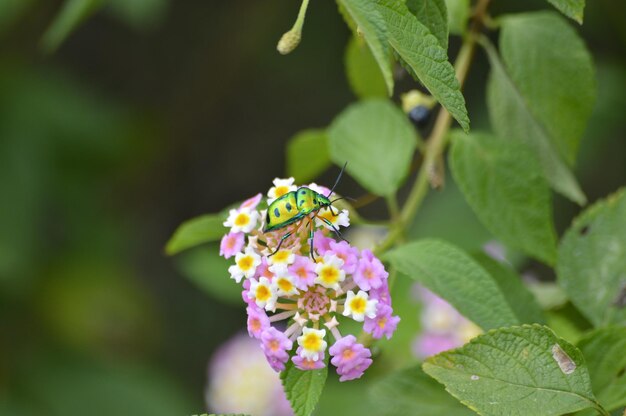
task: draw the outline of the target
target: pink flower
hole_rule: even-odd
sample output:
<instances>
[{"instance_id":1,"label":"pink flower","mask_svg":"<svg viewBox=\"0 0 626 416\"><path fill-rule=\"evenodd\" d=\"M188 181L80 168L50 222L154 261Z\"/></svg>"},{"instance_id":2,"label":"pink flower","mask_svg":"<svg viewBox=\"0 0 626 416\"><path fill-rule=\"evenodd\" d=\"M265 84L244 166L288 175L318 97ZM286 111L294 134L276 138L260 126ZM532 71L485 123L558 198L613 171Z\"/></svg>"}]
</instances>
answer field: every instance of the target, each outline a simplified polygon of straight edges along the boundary
<instances>
[{"instance_id":1,"label":"pink flower","mask_svg":"<svg viewBox=\"0 0 626 416\"><path fill-rule=\"evenodd\" d=\"M247 326L248 332L250 336L255 338L260 339L263 332L270 326L270 322L264 310L256 306L254 302L248 304L246 311L248 315Z\"/></svg>"},{"instance_id":2,"label":"pink flower","mask_svg":"<svg viewBox=\"0 0 626 416\"><path fill-rule=\"evenodd\" d=\"M249 296L249 290L251 285L251 281L248 279L244 279L242 286L244 290L242 292L242 298L246 304L250 305L254 305L256 307L255 299Z\"/></svg>"},{"instance_id":3,"label":"pink flower","mask_svg":"<svg viewBox=\"0 0 626 416\"><path fill-rule=\"evenodd\" d=\"M421 359L425 358L456 347L460 346L458 341L454 335L450 334L438 334L426 332L419 336L414 343L413 350L416 356Z\"/></svg>"},{"instance_id":4,"label":"pink flower","mask_svg":"<svg viewBox=\"0 0 626 416\"><path fill-rule=\"evenodd\" d=\"M291 350L293 343L284 333L270 326L263 331L261 335L261 347L271 367L276 371L281 371L285 369L285 364L289 358L288 350Z\"/></svg>"},{"instance_id":5,"label":"pink flower","mask_svg":"<svg viewBox=\"0 0 626 416\"><path fill-rule=\"evenodd\" d=\"M370 250L365 249L361 253L361 258L358 262L353 278L360 288L364 290L370 290L370 288L379 289L388 276L388 274L385 270L383 265L373 254Z\"/></svg>"},{"instance_id":6,"label":"pink flower","mask_svg":"<svg viewBox=\"0 0 626 416\"><path fill-rule=\"evenodd\" d=\"M261 258L261 264L257 266L257 268L255 274L255 278L259 279L260 277L264 277L268 278L268 280L272 281L274 275L269 269L269 265L267 259L265 256Z\"/></svg>"},{"instance_id":7,"label":"pink flower","mask_svg":"<svg viewBox=\"0 0 626 416\"><path fill-rule=\"evenodd\" d=\"M223 236L220 245L220 255L227 259L242 251L245 244L244 232L231 232Z\"/></svg>"},{"instance_id":8,"label":"pink flower","mask_svg":"<svg viewBox=\"0 0 626 416\"><path fill-rule=\"evenodd\" d=\"M344 265L342 267L346 274L350 274L354 273L357 267L359 253L358 249L351 247L346 241L337 242L333 240L329 244L329 248L333 251L336 256L340 258L344 261Z\"/></svg>"},{"instance_id":9,"label":"pink flower","mask_svg":"<svg viewBox=\"0 0 626 416\"><path fill-rule=\"evenodd\" d=\"M258 205L262 198L262 195L263 194L259 193L253 197L250 198L245 201L240 205L240 209L243 208L255 209L257 205Z\"/></svg>"},{"instance_id":10,"label":"pink flower","mask_svg":"<svg viewBox=\"0 0 626 416\"><path fill-rule=\"evenodd\" d=\"M332 356L331 363L337 367L337 373L341 376L340 379L341 382L360 378L364 372L372 363L370 350L364 347L362 344L356 343L356 338L352 335L348 335L338 340L329 350L330 355Z\"/></svg>"},{"instance_id":11,"label":"pink flower","mask_svg":"<svg viewBox=\"0 0 626 416\"><path fill-rule=\"evenodd\" d=\"M334 239L326 236L323 231L316 231L314 234L314 248L319 256L323 256L326 252L330 250L330 243L335 241Z\"/></svg>"},{"instance_id":12,"label":"pink flower","mask_svg":"<svg viewBox=\"0 0 626 416\"><path fill-rule=\"evenodd\" d=\"M310 286L314 286L314 280L316 276L315 270L316 264L308 257L298 255L295 260L293 264L289 266L288 271L297 278L297 285L298 289L305 290Z\"/></svg>"},{"instance_id":13,"label":"pink flower","mask_svg":"<svg viewBox=\"0 0 626 416\"><path fill-rule=\"evenodd\" d=\"M373 318L366 317L365 320L363 329L374 337L372 338L379 339L384 335L389 340L395 331L400 320L399 316L392 316L393 311L391 307L385 304L379 304L377 308L377 315Z\"/></svg>"},{"instance_id":14,"label":"pink flower","mask_svg":"<svg viewBox=\"0 0 626 416\"><path fill-rule=\"evenodd\" d=\"M320 369L325 366L324 359L324 354L323 352L318 360L314 360L301 356L302 347L298 347L296 354L292 358L293 363L295 364L298 369L303 370L311 370Z\"/></svg>"},{"instance_id":15,"label":"pink flower","mask_svg":"<svg viewBox=\"0 0 626 416\"><path fill-rule=\"evenodd\" d=\"M378 300L378 305L384 304L390 306L391 306L391 299L389 290L387 280L383 280L381 285L377 288L372 287L369 292L371 300L372 299Z\"/></svg>"}]
</instances>

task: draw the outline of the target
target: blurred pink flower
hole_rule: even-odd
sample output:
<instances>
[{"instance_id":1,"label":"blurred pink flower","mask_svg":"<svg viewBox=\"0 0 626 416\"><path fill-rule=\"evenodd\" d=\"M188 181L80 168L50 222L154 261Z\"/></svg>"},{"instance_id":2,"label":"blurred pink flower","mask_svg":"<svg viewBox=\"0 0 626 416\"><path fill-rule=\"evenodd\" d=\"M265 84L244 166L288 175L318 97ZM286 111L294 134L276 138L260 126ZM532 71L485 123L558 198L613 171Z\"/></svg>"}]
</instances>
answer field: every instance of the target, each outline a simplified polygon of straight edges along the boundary
<instances>
[{"instance_id":1,"label":"blurred pink flower","mask_svg":"<svg viewBox=\"0 0 626 416\"><path fill-rule=\"evenodd\" d=\"M208 367L208 384L205 395L207 405L209 412L222 413L246 414L258 416L292 416L293 413L286 398L278 375L270 367L256 340L241 334L235 336L225 343L213 354Z\"/></svg>"}]
</instances>

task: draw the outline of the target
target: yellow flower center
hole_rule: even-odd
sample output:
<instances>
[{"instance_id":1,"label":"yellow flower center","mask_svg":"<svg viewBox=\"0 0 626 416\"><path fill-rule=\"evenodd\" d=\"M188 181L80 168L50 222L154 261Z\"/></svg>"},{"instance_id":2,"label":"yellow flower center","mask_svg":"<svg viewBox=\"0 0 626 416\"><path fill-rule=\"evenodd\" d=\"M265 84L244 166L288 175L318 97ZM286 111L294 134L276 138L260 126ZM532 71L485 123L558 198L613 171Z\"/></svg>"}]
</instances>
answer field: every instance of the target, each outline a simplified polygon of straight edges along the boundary
<instances>
[{"instance_id":1,"label":"yellow flower center","mask_svg":"<svg viewBox=\"0 0 626 416\"><path fill-rule=\"evenodd\" d=\"M350 302L350 307L352 311L356 313L361 314L365 312L366 305L366 301L363 298L359 297L354 297Z\"/></svg>"},{"instance_id":2,"label":"yellow flower center","mask_svg":"<svg viewBox=\"0 0 626 416\"><path fill-rule=\"evenodd\" d=\"M309 333L304 337L302 345L306 350L317 351L321 348L321 340L319 336L317 334L313 333Z\"/></svg>"},{"instance_id":3,"label":"yellow flower center","mask_svg":"<svg viewBox=\"0 0 626 416\"><path fill-rule=\"evenodd\" d=\"M365 275L366 279L370 280L374 278L374 273L372 269L367 267L364 273L364 277Z\"/></svg>"},{"instance_id":4,"label":"yellow flower center","mask_svg":"<svg viewBox=\"0 0 626 416\"><path fill-rule=\"evenodd\" d=\"M385 326L387 321L387 318L384 317L384 318L379 319L378 324L378 326L382 329L384 329Z\"/></svg>"},{"instance_id":5,"label":"yellow flower center","mask_svg":"<svg viewBox=\"0 0 626 416\"><path fill-rule=\"evenodd\" d=\"M284 292L288 292L292 291L293 287L293 285L288 279L284 278L280 278L277 283L278 287Z\"/></svg>"},{"instance_id":6,"label":"yellow flower center","mask_svg":"<svg viewBox=\"0 0 626 416\"><path fill-rule=\"evenodd\" d=\"M246 225L250 222L250 218L247 214L243 213L239 213L236 218L235 217L234 224L237 226L242 227Z\"/></svg>"},{"instance_id":7,"label":"yellow flower center","mask_svg":"<svg viewBox=\"0 0 626 416\"><path fill-rule=\"evenodd\" d=\"M333 284L338 282L339 278L339 271L336 267L330 266L326 266L321 269L320 276L320 278L324 283L329 284Z\"/></svg>"},{"instance_id":8,"label":"yellow flower center","mask_svg":"<svg viewBox=\"0 0 626 416\"><path fill-rule=\"evenodd\" d=\"M269 299L271 295L270 291L268 287L264 285L259 285L256 290L256 299L261 301L265 301Z\"/></svg>"},{"instance_id":9,"label":"yellow flower center","mask_svg":"<svg viewBox=\"0 0 626 416\"><path fill-rule=\"evenodd\" d=\"M289 188L286 186L277 186L275 190L275 194L276 198L277 198L288 193L289 192Z\"/></svg>"},{"instance_id":10,"label":"yellow flower center","mask_svg":"<svg viewBox=\"0 0 626 416\"><path fill-rule=\"evenodd\" d=\"M242 271L246 271L250 269L253 265L253 258L250 256L243 256L237 263L239 267Z\"/></svg>"},{"instance_id":11,"label":"yellow flower center","mask_svg":"<svg viewBox=\"0 0 626 416\"><path fill-rule=\"evenodd\" d=\"M287 250L279 250L273 257L273 262L276 263L283 263L287 261L289 256L290 256L291 252Z\"/></svg>"},{"instance_id":12,"label":"yellow flower center","mask_svg":"<svg viewBox=\"0 0 626 416\"><path fill-rule=\"evenodd\" d=\"M327 210L319 214L318 215L318 216L328 220L329 221L334 224L336 219L339 216L337 215L333 215L330 210Z\"/></svg>"}]
</instances>

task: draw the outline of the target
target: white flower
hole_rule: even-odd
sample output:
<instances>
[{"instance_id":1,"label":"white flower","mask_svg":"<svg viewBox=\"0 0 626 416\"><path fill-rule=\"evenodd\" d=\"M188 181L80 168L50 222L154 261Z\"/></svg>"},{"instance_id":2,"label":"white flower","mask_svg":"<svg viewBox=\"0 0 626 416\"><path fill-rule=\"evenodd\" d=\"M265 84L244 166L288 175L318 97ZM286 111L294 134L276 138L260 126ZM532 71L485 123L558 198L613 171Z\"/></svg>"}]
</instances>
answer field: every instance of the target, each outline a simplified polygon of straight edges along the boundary
<instances>
[{"instance_id":1,"label":"white flower","mask_svg":"<svg viewBox=\"0 0 626 416\"><path fill-rule=\"evenodd\" d=\"M322 261L316 264L315 273L316 271L317 276L314 281L314 283L322 285L324 287L336 290L340 290L340 286L339 284L345 280L345 273L342 268L344 263L342 259L331 253L326 253Z\"/></svg>"},{"instance_id":2,"label":"white flower","mask_svg":"<svg viewBox=\"0 0 626 416\"><path fill-rule=\"evenodd\" d=\"M320 218L323 218L330 222L337 230L340 227L348 227L350 224L349 213L347 210L343 210L340 212L334 206L331 213L330 208L326 207L319 211L315 219L317 227L322 226L328 229L332 230L333 228Z\"/></svg>"},{"instance_id":3,"label":"white flower","mask_svg":"<svg viewBox=\"0 0 626 416\"><path fill-rule=\"evenodd\" d=\"M260 214L255 210L245 207L238 209L230 209L228 219L222 224L227 227L231 227L231 232L241 232L248 233L252 231L260 218Z\"/></svg>"},{"instance_id":4,"label":"white flower","mask_svg":"<svg viewBox=\"0 0 626 416\"><path fill-rule=\"evenodd\" d=\"M324 340L326 332L324 329L318 330L311 328L305 327L301 336L300 335L297 339L298 344L302 349L299 355L313 361L318 361L321 357L326 348L327 344Z\"/></svg>"},{"instance_id":5,"label":"white flower","mask_svg":"<svg viewBox=\"0 0 626 416\"><path fill-rule=\"evenodd\" d=\"M292 295L299 294L295 284L295 280L294 276L290 274L286 270L277 274L273 280L279 296L288 296Z\"/></svg>"},{"instance_id":6,"label":"white flower","mask_svg":"<svg viewBox=\"0 0 626 416\"><path fill-rule=\"evenodd\" d=\"M249 279L253 277L257 267L261 264L261 259L260 257L251 246L248 246L243 253L237 253L235 257L235 264L229 267L228 271L233 279L239 284L241 280L244 277Z\"/></svg>"},{"instance_id":7,"label":"white flower","mask_svg":"<svg viewBox=\"0 0 626 416\"><path fill-rule=\"evenodd\" d=\"M344 307L343 316L351 316L354 320L359 322L363 322L366 315L370 319L376 318L376 309L378 301L376 300L369 300L368 294L364 291L360 290L356 295L353 291L348 291Z\"/></svg>"},{"instance_id":8,"label":"white flower","mask_svg":"<svg viewBox=\"0 0 626 416\"><path fill-rule=\"evenodd\" d=\"M291 177L287 179L274 178L273 182L274 186L270 188L267 195L268 197L268 205L278 198L292 191L294 191L298 188L294 185L294 179L295 178Z\"/></svg>"},{"instance_id":9,"label":"white flower","mask_svg":"<svg viewBox=\"0 0 626 416\"><path fill-rule=\"evenodd\" d=\"M256 305L269 311L275 311L277 298L277 290L275 285L271 283L266 277L262 277L257 281L251 278L251 284L248 293L249 297L255 300Z\"/></svg>"},{"instance_id":10,"label":"white flower","mask_svg":"<svg viewBox=\"0 0 626 416\"><path fill-rule=\"evenodd\" d=\"M287 269L289 265L293 264L295 260L295 255L292 250L288 249L281 249L271 256L267 258L267 262L269 266L269 270L274 273L279 273Z\"/></svg>"}]
</instances>

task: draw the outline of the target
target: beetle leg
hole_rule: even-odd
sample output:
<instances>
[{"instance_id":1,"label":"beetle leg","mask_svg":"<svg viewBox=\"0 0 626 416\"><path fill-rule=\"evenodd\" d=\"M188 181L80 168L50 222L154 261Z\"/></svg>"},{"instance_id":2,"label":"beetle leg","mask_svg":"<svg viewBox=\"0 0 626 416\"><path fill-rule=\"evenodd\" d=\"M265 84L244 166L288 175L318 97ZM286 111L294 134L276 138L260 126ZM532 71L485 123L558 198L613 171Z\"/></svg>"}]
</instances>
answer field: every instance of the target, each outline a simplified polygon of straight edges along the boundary
<instances>
[{"instance_id":1,"label":"beetle leg","mask_svg":"<svg viewBox=\"0 0 626 416\"><path fill-rule=\"evenodd\" d=\"M279 243L277 247L268 257L270 257L277 253L280 249L283 243L288 237L292 235L293 232L287 232L286 234L282 236Z\"/></svg>"},{"instance_id":2,"label":"beetle leg","mask_svg":"<svg viewBox=\"0 0 626 416\"><path fill-rule=\"evenodd\" d=\"M309 237L310 243L310 255L312 259L314 262L316 261L314 253L314 233L313 222L311 218L310 217L309 222L310 228L309 234L310 238Z\"/></svg>"},{"instance_id":3,"label":"beetle leg","mask_svg":"<svg viewBox=\"0 0 626 416\"><path fill-rule=\"evenodd\" d=\"M349 241L344 238L339 230L327 219L323 217L317 216L316 217L320 219L325 223L332 228L334 232L340 239L349 243Z\"/></svg>"}]
</instances>

